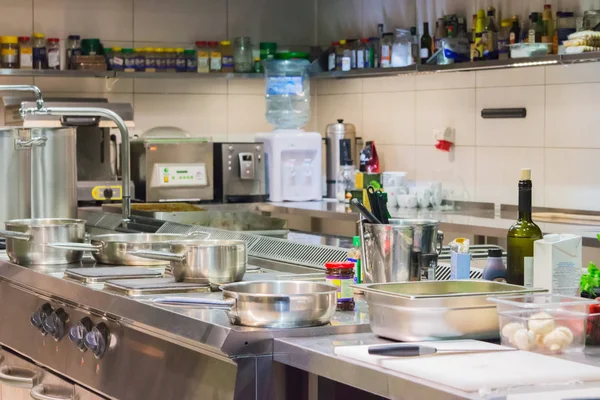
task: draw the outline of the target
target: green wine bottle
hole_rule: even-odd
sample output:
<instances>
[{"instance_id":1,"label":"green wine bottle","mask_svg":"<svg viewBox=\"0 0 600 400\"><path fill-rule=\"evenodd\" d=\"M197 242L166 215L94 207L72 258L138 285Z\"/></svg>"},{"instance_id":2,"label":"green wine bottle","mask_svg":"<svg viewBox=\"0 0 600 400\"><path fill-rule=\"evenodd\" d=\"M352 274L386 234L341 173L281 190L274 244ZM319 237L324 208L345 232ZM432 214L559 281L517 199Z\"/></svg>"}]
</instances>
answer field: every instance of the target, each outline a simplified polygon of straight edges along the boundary
<instances>
[{"instance_id":1,"label":"green wine bottle","mask_svg":"<svg viewBox=\"0 0 600 400\"><path fill-rule=\"evenodd\" d=\"M534 243L535 241L543 238L541 230L532 220L532 191L531 170L527 169L522 169L519 184L519 194L518 217L517 221L509 229L507 239L507 282L511 284L522 285L530 287L533 285L533 265Z\"/></svg>"}]
</instances>

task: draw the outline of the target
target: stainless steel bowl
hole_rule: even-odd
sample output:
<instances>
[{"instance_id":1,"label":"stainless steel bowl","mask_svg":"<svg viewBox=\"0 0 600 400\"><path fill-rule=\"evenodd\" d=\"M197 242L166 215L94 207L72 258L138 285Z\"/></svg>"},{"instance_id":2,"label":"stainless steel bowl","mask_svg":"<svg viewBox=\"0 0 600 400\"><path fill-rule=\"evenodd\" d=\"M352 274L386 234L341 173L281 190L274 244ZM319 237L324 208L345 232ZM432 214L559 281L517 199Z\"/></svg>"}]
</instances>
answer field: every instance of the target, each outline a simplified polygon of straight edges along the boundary
<instances>
[{"instance_id":1,"label":"stainless steel bowl","mask_svg":"<svg viewBox=\"0 0 600 400\"><path fill-rule=\"evenodd\" d=\"M6 237L6 245L7 253L11 261L20 265L50 265L76 263L80 261L84 252L75 250L54 249L44 245L49 242L73 242L80 243L84 241L85 235L85 221L78 219L46 218L42 219L29 219L13 220L5 222L6 230L0 231L0 236Z\"/></svg>"}]
</instances>

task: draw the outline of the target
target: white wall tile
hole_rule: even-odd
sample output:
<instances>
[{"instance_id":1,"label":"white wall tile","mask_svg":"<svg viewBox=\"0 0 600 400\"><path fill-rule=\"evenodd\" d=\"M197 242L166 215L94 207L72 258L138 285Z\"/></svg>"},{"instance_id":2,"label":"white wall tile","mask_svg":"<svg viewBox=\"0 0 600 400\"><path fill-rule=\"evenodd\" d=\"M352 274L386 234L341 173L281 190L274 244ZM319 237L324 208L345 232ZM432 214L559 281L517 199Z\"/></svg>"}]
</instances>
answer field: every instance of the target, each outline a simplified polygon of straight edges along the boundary
<instances>
[{"instance_id":1,"label":"white wall tile","mask_svg":"<svg viewBox=\"0 0 600 400\"><path fill-rule=\"evenodd\" d=\"M2 9L0 16L1 35L32 36L33 28L33 20L32 16L33 4L33 0L2 0L0 4Z\"/></svg>"},{"instance_id":2,"label":"white wall tile","mask_svg":"<svg viewBox=\"0 0 600 400\"><path fill-rule=\"evenodd\" d=\"M377 35L377 24L383 23L386 30L390 32L397 28L403 28L407 29L413 26L417 26L416 2L412 0L368 0L363 2L363 37L372 37Z\"/></svg>"},{"instance_id":3,"label":"white wall tile","mask_svg":"<svg viewBox=\"0 0 600 400\"><path fill-rule=\"evenodd\" d=\"M331 42L349 38L360 38L362 31L362 21L363 19L362 0L319 0L317 3L317 34L318 44L323 45L330 45Z\"/></svg>"},{"instance_id":4,"label":"white wall tile","mask_svg":"<svg viewBox=\"0 0 600 400\"><path fill-rule=\"evenodd\" d=\"M182 42L193 43L198 40L225 40L227 36L227 0L173 0L169 1L157 0L134 0L134 34L136 41L152 41L165 43L176 42Z\"/></svg>"},{"instance_id":5,"label":"white wall tile","mask_svg":"<svg viewBox=\"0 0 600 400\"><path fill-rule=\"evenodd\" d=\"M350 94L346 95L328 95L318 96L317 105L317 128L319 132L324 133L327 125L331 123L335 123L338 119L343 119L345 122L354 124L357 131L357 136L364 138L363 127L363 113L362 102L363 104L362 94Z\"/></svg>"},{"instance_id":6,"label":"white wall tile","mask_svg":"<svg viewBox=\"0 0 600 400\"><path fill-rule=\"evenodd\" d=\"M30 77L21 77L7 76L3 76L1 77L0 78L0 85L30 85L34 84L34 79ZM1 92L0 92L1 95L3 93Z\"/></svg>"},{"instance_id":7,"label":"white wall tile","mask_svg":"<svg viewBox=\"0 0 600 400\"><path fill-rule=\"evenodd\" d=\"M544 86L532 86L528 87L512 87L476 89L476 146L511 146L544 147L544 107L545 101L544 94L545 90ZM527 110L527 116L523 119L482 119L481 110L487 108L520 108L524 106Z\"/></svg>"},{"instance_id":8,"label":"white wall tile","mask_svg":"<svg viewBox=\"0 0 600 400\"><path fill-rule=\"evenodd\" d=\"M227 130L228 134L244 134L253 135L259 132L269 132L275 128L268 123L265 116L266 106L264 96L256 95L229 95L227 99Z\"/></svg>"},{"instance_id":9,"label":"white wall tile","mask_svg":"<svg viewBox=\"0 0 600 400\"><path fill-rule=\"evenodd\" d=\"M538 206L544 206L545 181L544 176L544 148L505 148L477 147L476 152L476 174L475 183L476 189L475 200L477 201L507 204L518 204L518 182L521 168L528 168L532 169L533 191L533 205Z\"/></svg>"},{"instance_id":10,"label":"white wall tile","mask_svg":"<svg viewBox=\"0 0 600 400\"><path fill-rule=\"evenodd\" d=\"M363 79L341 79L339 80L315 80L311 85L311 91L315 88L317 94L321 95L330 94L340 94L361 93L363 89Z\"/></svg>"},{"instance_id":11,"label":"white wall tile","mask_svg":"<svg viewBox=\"0 0 600 400\"><path fill-rule=\"evenodd\" d=\"M558 84L577 83L600 82L600 63L594 63L574 64L570 64L554 66L546 66L545 80L546 84Z\"/></svg>"},{"instance_id":12,"label":"white wall tile","mask_svg":"<svg viewBox=\"0 0 600 400\"><path fill-rule=\"evenodd\" d=\"M600 83L589 83L587 84L552 85L546 86L546 147L561 147L600 148L600 135L598 121L598 111L600 107Z\"/></svg>"},{"instance_id":13,"label":"white wall tile","mask_svg":"<svg viewBox=\"0 0 600 400\"><path fill-rule=\"evenodd\" d=\"M250 36L253 43L266 42L276 42L280 45L315 45L316 29L315 12L316 4L315 0L228 0L228 31L230 39L240 36Z\"/></svg>"},{"instance_id":14,"label":"white wall tile","mask_svg":"<svg viewBox=\"0 0 600 400\"><path fill-rule=\"evenodd\" d=\"M363 79L363 93L395 92L406 91L415 91L415 75L399 75L397 76Z\"/></svg>"},{"instance_id":15,"label":"white wall tile","mask_svg":"<svg viewBox=\"0 0 600 400\"><path fill-rule=\"evenodd\" d=\"M438 181L443 183L443 188L450 191L450 197L452 200L475 201L475 147L456 147L449 153L440 151L431 146L416 146L416 178L417 182L430 181Z\"/></svg>"},{"instance_id":16,"label":"white wall tile","mask_svg":"<svg viewBox=\"0 0 600 400\"><path fill-rule=\"evenodd\" d=\"M57 37L65 40L69 34L78 34L84 38L99 38L103 40L111 40L128 41L133 40L133 0L105 0L101 1L91 0L34 0L33 26L36 32L44 33L48 37Z\"/></svg>"},{"instance_id":17,"label":"white wall tile","mask_svg":"<svg viewBox=\"0 0 600 400\"><path fill-rule=\"evenodd\" d=\"M495 70L481 71L476 71L476 83L477 87L489 87L512 86L539 85L544 84L545 71L544 67L530 67L528 68L519 68Z\"/></svg>"},{"instance_id":18,"label":"white wall tile","mask_svg":"<svg viewBox=\"0 0 600 400\"><path fill-rule=\"evenodd\" d=\"M171 94L227 94L227 81L224 79L216 79L208 77L199 77L193 80L188 77L165 79L146 79L142 78L134 80L134 89L136 93L148 93Z\"/></svg>"},{"instance_id":19,"label":"white wall tile","mask_svg":"<svg viewBox=\"0 0 600 400\"><path fill-rule=\"evenodd\" d=\"M397 92L395 93L383 93L373 94L369 93L363 95L363 110L364 132L362 136L364 140L373 140L378 144L415 144L415 92Z\"/></svg>"},{"instance_id":20,"label":"white wall tile","mask_svg":"<svg viewBox=\"0 0 600 400\"><path fill-rule=\"evenodd\" d=\"M222 135L226 133L227 96L223 95L169 95L135 94L135 114L136 126L143 131L160 126L174 126L185 130L194 136L209 135L207 136Z\"/></svg>"},{"instance_id":21,"label":"white wall tile","mask_svg":"<svg viewBox=\"0 0 600 400\"><path fill-rule=\"evenodd\" d=\"M447 89L470 88L475 88L475 72L458 72L456 73L437 73L418 75L416 77L416 90L434 90Z\"/></svg>"},{"instance_id":22,"label":"white wall tile","mask_svg":"<svg viewBox=\"0 0 600 400\"><path fill-rule=\"evenodd\" d=\"M475 89L455 89L451 90L419 91L416 94L416 140L417 144L434 144L433 129L444 131L447 126L456 129L456 145L475 145Z\"/></svg>"},{"instance_id":23,"label":"white wall tile","mask_svg":"<svg viewBox=\"0 0 600 400\"><path fill-rule=\"evenodd\" d=\"M596 166L600 157L600 149L546 149L546 207L577 209L600 211L600 179Z\"/></svg>"},{"instance_id":24,"label":"white wall tile","mask_svg":"<svg viewBox=\"0 0 600 400\"><path fill-rule=\"evenodd\" d=\"M380 160L380 169L383 171L403 171L407 172L407 179L415 179L415 146L389 145L378 145L376 142L376 147Z\"/></svg>"},{"instance_id":25,"label":"white wall tile","mask_svg":"<svg viewBox=\"0 0 600 400\"><path fill-rule=\"evenodd\" d=\"M129 93L133 92L133 79L123 78L113 79L115 78L105 79L100 78L48 77L34 77L35 85L39 86L42 91L66 92L81 93L89 92L100 93Z\"/></svg>"},{"instance_id":26,"label":"white wall tile","mask_svg":"<svg viewBox=\"0 0 600 400\"><path fill-rule=\"evenodd\" d=\"M249 80L241 79L234 79L227 82L227 90L228 94L246 94L263 95L264 97L265 91L265 79L253 79Z\"/></svg>"}]
</instances>

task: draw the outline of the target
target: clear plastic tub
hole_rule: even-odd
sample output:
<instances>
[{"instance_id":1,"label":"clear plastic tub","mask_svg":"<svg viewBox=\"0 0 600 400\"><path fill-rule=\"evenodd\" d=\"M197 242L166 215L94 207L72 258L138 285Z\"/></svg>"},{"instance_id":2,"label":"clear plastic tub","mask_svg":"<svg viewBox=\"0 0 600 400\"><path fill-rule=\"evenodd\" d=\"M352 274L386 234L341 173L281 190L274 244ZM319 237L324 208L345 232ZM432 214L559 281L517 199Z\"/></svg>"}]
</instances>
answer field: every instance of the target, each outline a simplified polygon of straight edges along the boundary
<instances>
[{"instance_id":1,"label":"clear plastic tub","mask_svg":"<svg viewBox=\"0 0 600 400\"><path fill-rule=\"evenodd\" d=\"M526 58L544 56L550 54L552 47L552 43L519 43L510 45L510 55L512 59L519 58Z\"/></svg>"},{"instance_id":2,"label":"clear plastic tub","mask_svg":"<svg viewBox=\"0 0 600 400\"><path fill-rule=\"evenodd\" d=\"M521 296L492 297L487 300L497 303L500 334L502 345L514 347L523 350L547 354L555 354L570 351L580 351L584 349L586 341L586 331L588 322L589 308L596 301L583 298L541 293Z\"/></svg>"},{"instance_id":3,"label":"clear plastic tub","mask_svg":"<svg viewBox=\"0 0 600 400\"><path fill-rule=\"evenodd\" d=\"M267 121L278 129L297 129L308 123L310 116L310 94L309 71L310 62L305 59L287 59L283 60L265 60L265 67L266 89L266 117Z\"/></svg>"}]
</instances>

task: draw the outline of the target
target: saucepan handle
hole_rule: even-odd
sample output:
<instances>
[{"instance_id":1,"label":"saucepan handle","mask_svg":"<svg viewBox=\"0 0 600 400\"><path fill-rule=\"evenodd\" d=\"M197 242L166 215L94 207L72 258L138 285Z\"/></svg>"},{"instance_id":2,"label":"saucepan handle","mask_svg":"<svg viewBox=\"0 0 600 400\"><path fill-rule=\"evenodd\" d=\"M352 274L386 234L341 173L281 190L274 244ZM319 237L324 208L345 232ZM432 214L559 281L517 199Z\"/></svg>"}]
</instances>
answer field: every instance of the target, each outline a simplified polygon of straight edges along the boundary
<instances>
[{"instance_id":1,"label":"saucepan handle","mask_svg":"<svg viewBox=\"0 0 600 400\"><path fill-rule=\"evenodd\" d=\"M71 395L50 395L45 393L46 389L43 384L39 384L34 387L30 390L30 398L37 400L73 400L75 396Z\"/></svg>"},{"instance_id":2,"label":"saucepan handle","mask_svg":"<svg viewBox=\"0 0 600 400\"><path fill-rule=\"evenodd\" d=\"M443 249L443 245L444 235L443 231L439 230L437 232L437 251L438 255L441 254L441 253Z\"/></svg>"},{"instance_id":3,"label":"saucepan handle","mask_svg":"<svg viewBox=\"0 0 600 400\"><path fill-rule=\"evenodd\" d=\"M45 246L51 248L63 250L78 251L89 251L95 253L100 251L102 247L101 245L95 245L87 243L65 242L56 242L52 243L46 243Z\"/></svg>"},{"instance_id":4,"label":"saucepan handle","mask_svg":"<svg viewBox=\"0 0 600 400\"><path fill-rule=\"evenodd\" d=\"M25 233L13 231L5 230L0 230L0 237L29 241L32 238L31 235Z\"/></svg>"},{"instance_id":5,"label":"saucepan handle","mask_svg":"<svg viewBox=\"0 0 600 400\"><path fill-rule=\"evenodd\" d=\"M210 233L197 231L191 231L193 232L189 232L186 236L193 238L191 239L205 240L210 238Z\"/></svg>"},{"instance_id":6,"label":"saucepan handle","mask_svg":"<svg viewBox=\"0 0 600 400\"><path fill-rule=\"evenodd\" d=\"M170 296L168 297L162 297L153 299L153 302L158 304L171 305L175 306L179 305L188 306L204 306L207 308L221 308L225 307L231 310L235 304L235 299L228 299L224 300L209 298L192 297L174 296Z\"/></svg>"},{"instance_id":7,"label":"saucepan handle","mask_svg":"<svg viewBox=\"0 0 600 400\"><path fill-rule=\"evenodd\" d=\"M166 261L183 262L185 258L185 254L180 254L163 251L140 250L136 250L129 253L130 254L142 258L154 260Z\"/></svg>"}]
</instances>

